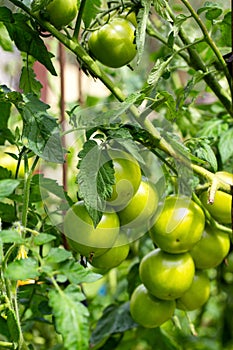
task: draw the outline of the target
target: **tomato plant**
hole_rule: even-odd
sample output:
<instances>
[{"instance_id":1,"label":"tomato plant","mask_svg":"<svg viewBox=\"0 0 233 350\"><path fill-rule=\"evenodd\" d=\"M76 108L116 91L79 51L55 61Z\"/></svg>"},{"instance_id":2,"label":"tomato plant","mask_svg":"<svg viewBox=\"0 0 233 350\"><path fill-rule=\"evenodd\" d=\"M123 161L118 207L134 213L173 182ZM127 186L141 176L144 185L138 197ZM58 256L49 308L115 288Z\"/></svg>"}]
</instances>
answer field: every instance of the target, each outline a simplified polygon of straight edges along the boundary
<instances>
[{"instance_id":1,"label":"tomato plant","mask_svg":"<svg viewBox=\"0 0 233 350\"><path fill-rule=\"evenodd\" d=\"M233 109L232 104L232 14L230 1L172 0L132 0L86 0L76 1L44 0L28 1L8 0L0 3L0 46L1 60L0 83L0 145L1 149L0 162L0 348L23 350L86 350L91 349L190 350L232 350L233 344L232 317L233 313L232 230Z\"/></svg>"},{"instance_id":2,"label":"tomato plant","mask_svg":"<svg viewBox=\"0 0 233 350\"><path fill-rule=\"evenodd\" d=\"M137 51L135 41L135 28L132 23L128 20L123 18L114 18L100 28L93 31L90 36L88 42L88 46L90 51L95 58L105 65L110 67L117 68L121 67L131 62L136 55Z\"/></svg>"}]
</instances>

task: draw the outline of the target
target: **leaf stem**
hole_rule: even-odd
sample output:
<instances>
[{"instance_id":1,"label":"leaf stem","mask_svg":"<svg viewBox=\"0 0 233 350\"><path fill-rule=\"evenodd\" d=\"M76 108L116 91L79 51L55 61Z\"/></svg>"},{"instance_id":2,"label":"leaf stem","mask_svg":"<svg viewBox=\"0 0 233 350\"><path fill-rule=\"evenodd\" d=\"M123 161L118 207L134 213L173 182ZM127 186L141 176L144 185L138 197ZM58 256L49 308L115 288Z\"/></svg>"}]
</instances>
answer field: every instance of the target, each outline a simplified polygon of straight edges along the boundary
<instances>
[{"instance_id":1,"label":"leaf stem","mask_svg":"<svg viewBox=\"0 0 233 350\"><path fill-rule=\"evenodd\" d=\"M81 0L80 6L78 12L78 14L76 22L74 31L73 35L73 39L76 41L78 40L80 29L82 18L83 12L86 4L86 0Z\"/></svg>"}]
</instances>

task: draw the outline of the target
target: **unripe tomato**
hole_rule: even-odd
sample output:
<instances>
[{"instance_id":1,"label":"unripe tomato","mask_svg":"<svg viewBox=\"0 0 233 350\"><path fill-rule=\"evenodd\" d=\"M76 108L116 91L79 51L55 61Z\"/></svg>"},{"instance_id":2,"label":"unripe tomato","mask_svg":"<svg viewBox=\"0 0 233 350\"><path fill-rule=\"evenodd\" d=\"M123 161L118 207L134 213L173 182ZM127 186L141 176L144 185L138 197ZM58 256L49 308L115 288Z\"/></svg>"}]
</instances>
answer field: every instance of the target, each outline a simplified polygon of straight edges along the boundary
<instances>
[{"instance_id":1,"label":"unripe tomato","mask_svg":"<svg viewBox=\"0 0 233 350\"><path fill-rule=\"evenodd\" d=\"M113 191L111 197L107 199L111 206L123 207L128 204L137 191L139 187L141 180L141 171L140 167L138 163L130 154L120 150L116 149L109 149L108 153L113 162L115 182L113 186Z\"/></svg>"},{"instance_id":2,"label":"unripe tomato","mask_svg":"<svg viewBox=\"0 0 233 350\"><path fill-rule=\"evenodd\" d=\"M163 250L169 253L182 253L191 249L201 238L205 223L205 217L201 208L193 201L187 197L173 195L175 196L168 196L162 206L161 213L158 208L159 215L155 217L155 221L150 230L150 235L154 243Z\"/></svg>"},{"instance_id":3,"label":"unripe tomato","mask_svg":"<svg viewBox=\"0 0 233 350\"><path fill-rule=\"evenodd\" d=\"M137 27L137 19L136 15L134 11L130 11L130 9L126 9L126 10L119 14L119 17L123 18L131 22L134 26L135 27Z\"/></svg>"},{"instance_id":4,"label":"unripe tomato","mask_svg":"<svg viewBox=\"0 0 233 350\"><path fill-rule=\"evenodd\" d=\"M136 322L144 327L149 328L153 328L158 327L165 322L170 319L173 315L176 305L174 300L161 300L151 295L143 284L141 284L133 291L130 301L130 311L131 315L135 322Z\"/></svg>"},{"instance_id":5,"label":"unripe tomato","mask_svg":"<svg viewBox=\"0 0 233 350\"><path fill-rule=\"evenodd\" d=\"M142 178L140 185L136 193L128 204L123 210L118 213L120 220L121 226L124 226L124 228L145 229L147 230L149 227L149 221L155 213L158 205L159 197L156 189L146 178Z\"/></svg>"},{"instance_id":6,"label":"unripe tomato","mask_svg":"<svg viewBox=\"0 0 233 350\"><path fill-rule=\"evenodd\" d=\"M46 10L46 15L48 15L48 18L49 22L59 29L67 25L76 17L78 10L78 0L53 0L47 5Z\"/></svg>"},{"instance_id":7,"label":"unripe tomato","mask_svg":"<svg viewBox=\"0 0 233 350\"><path fill-rule=\"evenodd\" d=\"M232 222L232 216L231 212L232 202L232 197L231 195L220 190L217 190L215 195L214 202L213 204L209 204L208 201L208 192L206 191L201 194L200 199L203 204L205 207L209 212L213 218L219 222L224 224L228 224Z\"/></svg>"},{"instance_id":8,"label":"unripe tomato","mask_svg":"<svg viewBox=\"0 0 233 350\"><path fill-rule=\"evenodd\" d=\"M223 171L219 171L214 174L218 176L217 177L226 183L232 185L233 187L233 174L232 174L228 172Z\"/></svg>"},{"instance_id":9,"label":"unripe tomato","mask_svg":"<svg viewBox=\"0 0 233 350\"><path fill-rule=\"evenodd\" d=\"M227 255L229 251L230 247L230 240L228 234L227 234L220 230L209 226L207 226L204 231L201 240L194 246L190 252L193 258L195 265L198 269L204 269L213 268L219 265Z\"/></svg>"},{"instance_id":10,"label":"unripe tomato","mask_svg":"<svg viewBox=\"0 0 233 350\"><path fill-rule=\"evenodd\" d=\"M181 295L189 289L194 278L195 268L193 260L189 253L175 254L170 254L165 252L158 248L145 255L141 261L139 268L139 274L142 282L152 295L153 295L160 299L167 300L171 300L179 298Z\"/></svg>"},{"instance_id":11,"label":"unripe tomato","mask_svg":"<svg viewBox=\"0 0 233 350\"><path fill-rule=\"evenodd\" d=\"M99 29L94 30L91 34L88 41L89 50L94 57L103 64L110 67L117 68L126 65L131 62L136 55L137 51L135 41L135 28L131 22L123 18L113 17L108 23L104 25Z\"/></svg>"},{"instance_id":12,"label":"unripe tomato","mask_svg":"<svg viewBox=\"0 0 233 350\"><path fill-rule=\"evenodd\" d=\"M205 271L196 271L193 281L190 287L181 297L176 300L176 305L178 309L186 310L187 311L191 311L199 308L205 304L209 298L210 292L210 281L208 277L204 272Z\"/></svg>"},{"instance_id":13,"label":"unripe tomato","mask_svg":"<svg viewBox=\"0 0 233 350\"><path fill-rule=\"evenodd\" d=\"M112 247L118 235L119 231L119 219L117 215L114 211L110 212L103 213L102 219L99 223L95 229L92 220L87 211L83 201L78 202L68 210L64 218L64 233L66 236L71 249L87 257L98 256L104 253Z\"/></svg>"},{"instance_id":14,"label":"unripe tomato","mask_svg":"<svg viewBox=\"0 0 233 350\"><path fill-rule=\"evenodd\" d=\"M97 268L109 270L121 264L127 257L129 252L129 248L130 248L127 236L124 232L120 232L117 237L112 247L108 251L101 255L102 256L96 257L94 256L91 262L92 265Z\"/></svg>"}]
</instances>

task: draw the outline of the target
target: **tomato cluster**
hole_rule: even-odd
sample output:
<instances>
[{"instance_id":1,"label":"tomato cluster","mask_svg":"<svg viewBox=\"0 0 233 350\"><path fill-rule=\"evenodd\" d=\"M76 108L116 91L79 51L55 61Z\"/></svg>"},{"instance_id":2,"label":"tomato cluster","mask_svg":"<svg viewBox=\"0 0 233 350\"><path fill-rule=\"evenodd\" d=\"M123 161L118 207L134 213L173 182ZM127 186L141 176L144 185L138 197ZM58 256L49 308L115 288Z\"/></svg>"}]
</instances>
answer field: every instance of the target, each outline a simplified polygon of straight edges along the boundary
<instances>
[{"instance_id":1,"label":"tomato cluster","mask_svg":"<svg viewBox=\"0 0 233 350\"><path fill-rule=\"evenodd\" d=\"M219 229L214 228L205 224L205 217L201 208L193 201L187 197L171 195L166 198L163 204L159 205L157 212L152 225L149 231L150 236L153 241L156 248L145 255L142 259L139 266L139 272L141 283L133 292L130 299L130 311L133 319L142 326L150 328L158 327L171 318L176 308L188 311L194 310L200 308L208 300L210 293L210 281L205 270L218 266L228 254L230 247L230 243L229 236Z\"/></svg>"},{"instance_id":2,"label":"tomato cluster","mask_svg":"<svg viewBox=\"0 0 233 350\"><path fill-rule=\"evenodd\" d=\"M156 188L152 185L146 177L142 176L141 168L137 160L127 152L112 148L108 150L108 154L113 165L115 182L112 186L112 194L106 200L106 210L103 214L99 224L95 227L83 201L79 201L68 210L64 219L64 232L67 238L68 243L71 249L86 257L91 264L95 267L108 270L118 265L127 258L130 247L130 241L134 240L133 235L137 235L138 232L143 233L147 232L149 222L157 210L159 198Z\"/></svg>"}]
</instances>

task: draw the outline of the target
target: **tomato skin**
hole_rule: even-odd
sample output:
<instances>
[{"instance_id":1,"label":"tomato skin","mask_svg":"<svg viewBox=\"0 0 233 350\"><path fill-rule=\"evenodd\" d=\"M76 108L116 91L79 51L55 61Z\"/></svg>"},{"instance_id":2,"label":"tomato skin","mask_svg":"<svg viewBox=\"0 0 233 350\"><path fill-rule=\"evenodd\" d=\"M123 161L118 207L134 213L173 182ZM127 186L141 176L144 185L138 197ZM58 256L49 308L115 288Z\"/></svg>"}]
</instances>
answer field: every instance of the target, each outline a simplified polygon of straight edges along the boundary
<instances>
[{"instance_id":1,"label":"tomato skin","mask_svg":"<svg viewBox=\"0 0 233 350\"><path fill-rule=\"evenodd\" d=\"M87 257L94 256L98 256L102 254L112 247L118 235L119 231L119 219L117 215L114 211L110 212L104 213L101 220L95 229L93 223L86 209L83 201L79 201L67 211L64 220L64 233L66 236L69 244L72 249L77 252Z\"/></svg>"},{"instance_id":2,"label":"tomato skin","mask_svg":"<svg viewBox=\"0 0 233 350\"><path fill-rule=\"evenodd\" d=\"M154 328L158 327L172 317L176 306L175 301L171 300L161 300L151 295L143 284L140 284L133 292L130 299L130 311L131 315L135 322L136 322L144 327L149 328Z\"/></svg>"},{"instance_id":3,"label":"tomato skin","mask_svg":"<svg viewBox=\"0 0 233 350\"><path fill-rule=\"evenodd\" d=\"M173 300L179 298L185 291L189 289L193 280L195 269L193 259L189 253L175 254L167 253L158 248L145 255L142 259L139 268L139 274L142 282L152 295L163 300Z\"/></svg>"},{"instance_id":4,"label":"tomato skin","mask_svg":"<svg viewBox=\"0 0 233 350\"><path fill-rule=\"evenodd\" d=\"M120 220L121 226L124 226L124 228L146 229L147 231L149 225L149 221L155 213L159 202L159 197L157 191L153 186L147 179L143 177L139 187L137 191L131 200L128 204L123 210L118 213Z\"/></svg>"},{"instance_id":5,"label":"tomato skin","mask_svg":"<svg viewBox=\"0 0 233 350\"><path fill-rule=\"evenodd\" d=\"M130 154L120 150L116 149L109 149L108 153L113 162L114 171L115 183L112 188L113 188L111 197L107 200L111 206L121 208L128 204L137 191L139 187L141 180L141 171L140 167L138 163Z\"/></svg>"},{"instance_id":6,"label":"tomato skin","mask_svg":"<svg viewBox=\"0 0 233 350\"><path fill-rule=\"evenodd\" d=\"M230 240L228 235L222 231L218 229L206 226L201 239L192 249L189 253L192 255L196 268L201 269L206 269L213 268L219 265L227 255L229 251L230 247Z\"/></svg>"},{"instance_id":7,"label":"tomato skin","mask_svg":"<svg viewBox=\"0 0 233 350\"><path fill-rule=\"evenodd\" d=\"M201 208L193 201L186 197L173 195L175 196L167 196L160 212L158 207L159 214L155 218L154 224L151 227L149 233L154 243L160 248L169 253L178 254L190 250L201 238L204 229L205 221L205 217Z\"/></svg>"},{"instance_id":8,"label":"tomato skin","mask_svg":"<svg viewBox=\"0 0 233 350\"><path fill-rule=\"evenodd\" d=\"M232 204L232 197L231 195L220 190L217 190L215 195L214 202L213 204L208 204L208 193L207 191L203 192L200 196L201 201L205 207L209 212L213 218L219 222L224 224L228 224L232 222L231 208Z\"/></svg>"},{"instance_id":9,"label":"tomato skin","mask_svg":"<svg viewBox=\"0 0 233 350\"><path fill-rule=\"evenodd\" d=\"M104 269L108 270L118 266L127 258L129 251L130 246L129 245L127 235L123 232L119 232L119 233L112 247L107 251L103 254L98 257L94 256L91 262L91 265L97 268Z\"/></svg>"},{"instance_id":10,"label":"tomato skin","mask_svg":"<svg viewBox=\"0 0 233 350\"><path fill-rule=\"evenodd\" d=\"M90 36L88 42L88 46L91 53L98 61L107 66L114 68L118 68L128 64L135 57L137 52L135 42L135 28L131 22L123 18L119 18L115 17L108 22L99 29L93 31Z\"/></svg>"},{"instance_id":11,"label":"tomato skin","mask_svg":"<svg viewBox=\"0 0 233 350\"><path fill-rule=\"evenodd\" d=\"M205 304L209 298L210 294L210 281L208 277L204 272L205 271L196 271L193 281L190 287L181 297L176 300L176 307L183 310L190 311L194 310L199 308Z\"/></svg>"},{"instance_id":12,"label":"tomato skin","mask_svg":"<svg viewBox=\"0 0 233 350\"><path fill-rule=\"evenodd\" d=\"M67 25L76 17L78 10L77 0L65 0L67 1L61 0L54 0L48 4L46 8L46 15L48 15L48 18L49 22L59 29L62 27Z\"/></svg>"}]
</instances>

